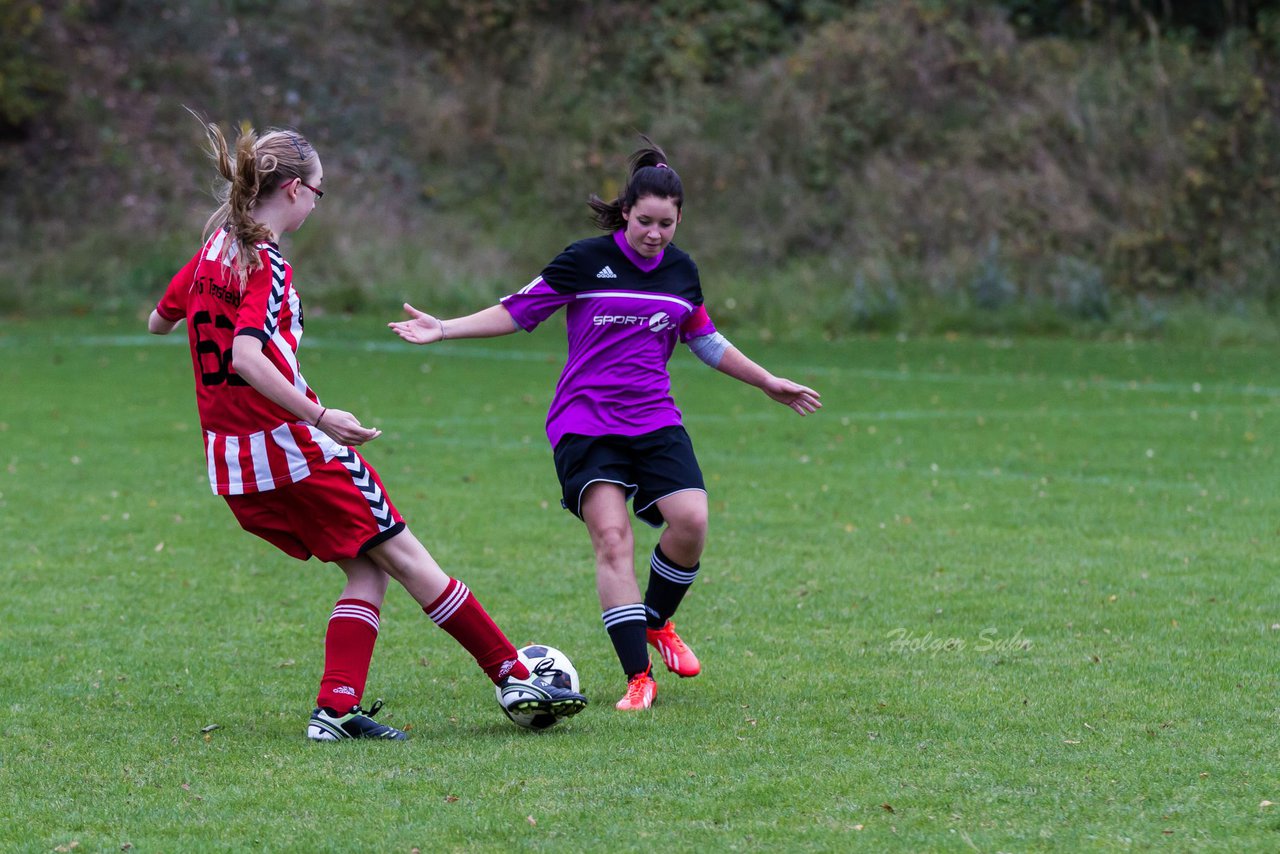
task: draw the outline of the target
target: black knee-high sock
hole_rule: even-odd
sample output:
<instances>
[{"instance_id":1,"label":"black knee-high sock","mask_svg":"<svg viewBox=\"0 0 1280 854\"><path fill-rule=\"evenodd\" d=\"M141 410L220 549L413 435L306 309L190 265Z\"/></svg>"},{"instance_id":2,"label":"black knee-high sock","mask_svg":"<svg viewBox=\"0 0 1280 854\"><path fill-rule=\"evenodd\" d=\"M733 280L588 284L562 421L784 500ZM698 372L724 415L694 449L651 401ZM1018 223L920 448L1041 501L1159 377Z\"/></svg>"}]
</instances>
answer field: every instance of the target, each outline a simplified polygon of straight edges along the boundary
<instances>
[{"instance_id":1,"label":"black knee-high sock","mask_svg":"<svg viewBox=\"0 0 1280 854\"><path fill-rule=\"evenodd\" d=\"M694 567L683 567L670 560L662 551L659 545L655 545L651 558L650 574L644 602L645 614L648 627L654 629L661 628L675 612L698 574L700 563L695 563Z\"/></svg>"},{"instance_id":2,"label":"black knee-high sock","mask_svg":"<svg viewBox=\"0 0 1280 854\"><path fill-rule=\"evenodd\" d=\"M646 622L644 605L638 603L612 607L602 612L602 619L614 646L623 670L628 677L646 671L650 664L645 632Z\"/></svg>"}]
</instances>

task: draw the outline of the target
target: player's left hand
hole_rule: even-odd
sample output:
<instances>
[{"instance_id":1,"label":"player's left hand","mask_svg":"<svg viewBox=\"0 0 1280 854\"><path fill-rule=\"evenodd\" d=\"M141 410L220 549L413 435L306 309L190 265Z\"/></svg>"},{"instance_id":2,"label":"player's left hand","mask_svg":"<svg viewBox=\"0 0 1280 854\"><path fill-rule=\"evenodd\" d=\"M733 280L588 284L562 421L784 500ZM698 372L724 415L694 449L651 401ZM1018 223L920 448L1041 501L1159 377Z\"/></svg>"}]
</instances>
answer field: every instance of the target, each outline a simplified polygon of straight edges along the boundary
<instances>
[{"instance_id":1,"label":"player's left hand","mask_svg":"<svg viewBox=\"0 0 1280 854\"><path fill-rule=\"evenodd\" d=\"M783 378L773 377L762 386L764 393L777 402L789 407L801 416L813 413L822 408L819 393L812 389Z\"/></svg>"},{"instance_id":2,"label":"player's left hand","mask_svg":"<svg viewBox=\"0 0 1280 854\"><path fill-rule=\"evenodd\" d=\"M363 426L355 415L346 411L330 407L323 412L318 428L341 445L357 446L380 437L382 430Z\"/></svg>"}]
</instances>

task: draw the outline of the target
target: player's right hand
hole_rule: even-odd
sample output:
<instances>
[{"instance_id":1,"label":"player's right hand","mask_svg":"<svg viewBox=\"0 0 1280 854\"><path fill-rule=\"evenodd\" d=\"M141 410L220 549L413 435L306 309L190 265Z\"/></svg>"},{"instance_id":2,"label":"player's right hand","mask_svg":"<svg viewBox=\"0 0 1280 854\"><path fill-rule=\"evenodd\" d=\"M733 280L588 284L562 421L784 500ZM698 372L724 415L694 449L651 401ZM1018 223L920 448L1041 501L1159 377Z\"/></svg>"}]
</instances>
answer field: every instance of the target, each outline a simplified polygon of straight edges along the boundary
<instances>
[{"instance_id":1,"label":"player's right hand","mask_svg":"<svg viewBox=\"0 0 1280 854\"><path fill-rule=\"evenodd\" d=\"M364 427L352 413L343 410L332 408L327 408L320 419L319 429L340 444L357 446L381 436L382 431L375 428Z\"/></svg>"},{"instance_id":2,"label":"player's right hand","mask_svg":"<svg viewBox=\"0 0 1280 854\"><path fill-rule=\"evenodd\" d=\"M406 302L403 307L411 319L400 321L395 321L388 323L389 328L406 341L417 344L428 344L443 340L443 324L438 318L415 308Z\"/></svg>"}]
</instances>

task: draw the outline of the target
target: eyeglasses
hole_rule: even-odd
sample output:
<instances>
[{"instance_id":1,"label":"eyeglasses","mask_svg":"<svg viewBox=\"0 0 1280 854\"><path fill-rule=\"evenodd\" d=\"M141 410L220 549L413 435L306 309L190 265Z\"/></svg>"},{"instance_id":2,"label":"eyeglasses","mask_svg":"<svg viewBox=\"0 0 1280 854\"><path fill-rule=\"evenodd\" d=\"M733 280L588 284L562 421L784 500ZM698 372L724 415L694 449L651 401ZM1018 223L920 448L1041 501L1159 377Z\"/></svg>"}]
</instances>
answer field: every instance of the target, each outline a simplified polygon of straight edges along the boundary
<instances>
[{"instance_id":1,"label":"eyeglasses","mask_svg":"<svg viewBox=\"0 0 1280 854\"><path fill-rule=\"evenodd\" d=\"M324 193L323 191L304 182L299 179L300 185L310 190L315 194L317 201L323 198Z\"/></svg>"}]
</instances>

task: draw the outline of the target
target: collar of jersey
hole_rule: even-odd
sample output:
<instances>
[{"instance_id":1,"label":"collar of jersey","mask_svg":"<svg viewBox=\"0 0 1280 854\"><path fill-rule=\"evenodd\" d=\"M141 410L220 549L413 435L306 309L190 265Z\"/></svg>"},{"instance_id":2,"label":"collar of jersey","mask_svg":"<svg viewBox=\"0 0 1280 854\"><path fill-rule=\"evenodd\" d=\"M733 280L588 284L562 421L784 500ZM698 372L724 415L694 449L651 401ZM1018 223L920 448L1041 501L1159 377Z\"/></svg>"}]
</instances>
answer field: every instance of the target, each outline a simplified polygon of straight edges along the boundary
<instances>
[{"instance_id":1,"label":"collar of jersey","mask_svg":"<svg viewBox=\"0 0 1280 854\"><path fill-rule=\"evenodd\" d=\"M665 253L665 249L652 259L642 257L632 248L626 240L624 231L615 231L613 236L615 243L632 264L645 273L651 272L661 264Z\"/></svg>"}]
</instances>

